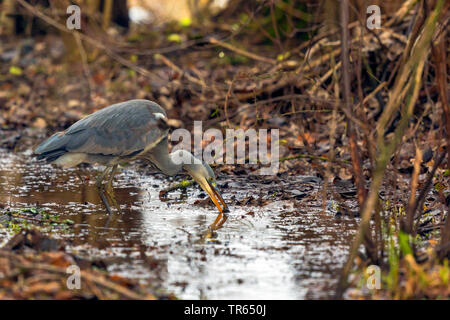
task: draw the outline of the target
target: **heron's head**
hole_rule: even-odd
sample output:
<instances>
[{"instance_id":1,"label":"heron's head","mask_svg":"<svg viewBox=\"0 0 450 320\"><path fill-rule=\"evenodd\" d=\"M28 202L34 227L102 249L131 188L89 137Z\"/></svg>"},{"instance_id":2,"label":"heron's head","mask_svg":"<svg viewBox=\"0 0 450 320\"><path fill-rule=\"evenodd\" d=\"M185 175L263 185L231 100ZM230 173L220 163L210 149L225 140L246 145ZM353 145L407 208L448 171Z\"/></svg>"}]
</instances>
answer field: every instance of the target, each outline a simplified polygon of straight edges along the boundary
<instances>
[{"instance_id":1,"label":"heron's head","mask_svg":"<svg viewBox=\"0 0 450 320\"><path fill-rule=\"evenodd\" d=\"M183 167L201 187L210 197L213 202L221 213L225 213L229 212L229 210L218 190L214 173L210 166L207 163L203 162L202 163L184 164Z\"/></svg>"}]
</instances>

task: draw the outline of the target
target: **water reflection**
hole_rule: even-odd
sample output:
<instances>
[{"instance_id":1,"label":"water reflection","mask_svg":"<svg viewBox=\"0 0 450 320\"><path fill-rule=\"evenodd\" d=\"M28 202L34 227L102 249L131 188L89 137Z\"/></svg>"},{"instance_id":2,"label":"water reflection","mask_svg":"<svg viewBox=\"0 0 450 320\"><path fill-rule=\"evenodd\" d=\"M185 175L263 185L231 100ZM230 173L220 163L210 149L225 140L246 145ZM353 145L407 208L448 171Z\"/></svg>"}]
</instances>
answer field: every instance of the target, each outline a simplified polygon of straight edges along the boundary
<instances>
[{"instance_id":1,"label":"water reflection","mask_svg":"<svg viewBox=\"0 0 450 320\"><path fill-rule=\"evenodd\" d=\"M108 270L118 274L139 278L151 285L174 293L182 298L233 299L296 299L329 297L336 282L338 271L342 267L351 237L356 227L356 221L343 219L337 224L332 214L323 214L314 194L320 188L318 184L311 183L311 195L299 200L287 200L272 202L262 207L233 206L231 198L239 200L249 195L258 196L269 194L268 186L247 178L234 178L228 181L229 187L223 191L224 200L230 204L231 215L225 226L210 237L205 237L205 231L218 214L214 207L204 208L193 204L201 195L199 187L189 189L187 198L175 192L170 195L172 200L165 202L159 200L159 191L169 183L159 175L153 176L135 166L127 167L116 177L115 190L123 215L107 216L94 185L96 170L91 168L63 170L47 165L41 165L23 155L14 155L0 152L0 203L14 207L26 207L38 205L75 222L73 232L56 234L70 242L69 250L92 259L101 258L107 262ZM277 183L282 187L289 182L284 180ZM299 179L295 184L302 185Z\"/></svg>"}]
</instances>

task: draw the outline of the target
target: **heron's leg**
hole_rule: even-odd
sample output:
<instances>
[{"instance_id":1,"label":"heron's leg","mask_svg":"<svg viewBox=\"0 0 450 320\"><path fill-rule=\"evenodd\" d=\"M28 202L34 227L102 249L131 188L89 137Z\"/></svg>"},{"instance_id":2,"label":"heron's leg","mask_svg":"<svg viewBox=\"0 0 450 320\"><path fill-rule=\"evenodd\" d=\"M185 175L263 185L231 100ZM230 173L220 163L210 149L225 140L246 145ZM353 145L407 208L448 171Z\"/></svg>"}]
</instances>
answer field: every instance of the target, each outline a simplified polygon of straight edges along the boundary
<instances>
[{"instance_id":1,"label":"heron's leg","mask_svg":"<svg viewBox=\"0 0 450 320\"><path fill-rule=\"evenodd\" d=\"M100 174L96 180L96 185L97 189L101 190L102 189L103 189L102 183L106 176L108 171L110 168L111 167L106 167L106 169Z\"/></svg>"},{"instance_id":2,"label":"heron's leg","mask_svg":"<svg viewBox=\"0 0 450 320\"><path fill-rule=\"evenodd\" d=\"M116 163L112 168L111 173L110 171L110 176L108 180L108 182L106 186L106 189L111 189L112 191L112 184L114 176L117 170L118 166Z\"/></svg>"},{"instance_id":3,"label":"heron's leg","mask_svg":"<svg viewBox=\"0 0 450 320\"><path fill-rule=\"evenodd\" d=\"M117 209L120 214L121 212L120 207L117 202L116 200L114 191L112 185L113 179L117 170L118 165L117 164L113 166L111 171L110 176L106 185L105 190L109 197L112 201L114 205Z\"/></svg>"},{"instance_id":4,"label":"heron's leg","mask_svg":"<svg viewBox=\"0 0 450 320\"><path fill-rule=\"evenodd\" d=\"M97 179L96 182L96 186L100 196L109 214L112 214L112 212L108 202L104 194L104 187L102 183L110 167L107 167L100 175Z\"/></svg>"}]
</instances>

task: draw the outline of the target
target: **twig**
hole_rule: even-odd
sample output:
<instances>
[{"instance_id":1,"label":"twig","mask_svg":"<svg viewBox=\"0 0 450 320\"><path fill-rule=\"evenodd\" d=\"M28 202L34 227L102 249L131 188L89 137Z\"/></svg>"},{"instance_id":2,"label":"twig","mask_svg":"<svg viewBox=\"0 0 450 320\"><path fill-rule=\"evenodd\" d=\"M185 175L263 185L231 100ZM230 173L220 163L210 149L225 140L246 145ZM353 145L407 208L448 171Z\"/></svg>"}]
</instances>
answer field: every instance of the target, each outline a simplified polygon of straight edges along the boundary
<instances>
[{"instance_id":1,"label":"twig","mask_svg":"<svg viewBox=\"0 0 450 320\"><path fill-rule=\"evenodd\" d=\"M192 180L184 180L174 185L164 189L160 191L159 195L160 199L165 197L169 192L174 191L180 189L185 189L194 184L194 181Z\"/></svg>"},{"instance_id":2,"label":"twig","mask_svg":"<svg viewBox=\"0 0 450 320\"><path fill-rule=\"evenodd\" d=\"M390 27L398 21L401 21L416 4L419 1L417 0L408 0L406 1L405 1L400 9L396 11L395 16L388 21L387 20L385 27Z\"/></svg>"},{"instance_id":3,"label":"twig","mask_svg":"<svg viewBox=\"0 0 450 320\"><path fill-rule=\"evenodd\" d=\"M415 214L415 220L417 220L422 216L423 208L423 204L431 186L436 171L439 166L445 158L446 153L442 152L437 158L434 163L432 170L429 173L426 181L419 195L416 200L415 204L412 210ZM416 211L419 209L420 207L420 211Z\"/></svg>"},{"instance_id":4,"label":"twig","mask_svg":"<svg viewBox=\"0 0 450 320\"><path fill-rule=\"evenodd\" d=\"M203 87L207 87L205 83L201 80L194 77L186 73L180 68L171 61L168 58L161 54L155 54L155 59L160 60L166 65L173 70L180 74L180 76L183 76L190 81Z\"/></svg>"},{"instance_id":5,"label":"twig","mask_svg":"<svg viewBox=\"0 0 450 320\"><path fill-rule=\"evenodd\" d=\"M329 61L330 58L335 56L339 54L341 52L341 48L338 48L334 50L327 54L321 55L316 59L311 61L309 59L309 54L307 54L304 60L304 63L297 68L295 72L296 74L303 73L307 72L320 65L326 61Z\"/></svg>"},{"instance_id":6,"label":"twig","mask_svg":"<svg viewBox=\"0 0 450 320\"><path fill-rule=\"evenodd\" d=\"M264 62L275 65L277 62L276 60L260 56L250 52L235 47L227 43L221 41L215 38L210 38L209 41L212 44L220 46L244 56L259 61Z\"/></svg>"},{"instance_id":7,"label":"twig","mask_svg":"<svg viewBox=\"0 0 450 320\"><path fill-rule=\"evenodd\" d=\"M229 98L231 94L231 90L233 85L234 79L230 82L229 86L228 91L225 97L224 109L225 117L227 124L228 127L231 128L231 125L229 120L228 111L228 104Z\"/></svg>"},{"instance_id":8,"label":"twig","mask_svg":"<svg viewBox=\"0 0 450 320\"><path fill-rule=\"evenodd\" d=\"M330 159L324 156L319 156L304 154L297 154L299 155L283 157L278 161L282 162L284 161L297 159L304 158L319 160L337 163L341 165L346 164L351 164L351 162L346 160L332 159Z\"/></svg>"},{"instance_id":9,"label":"twig","mask_svg":"<svg viewBox=\"0 0 450 320\"><path fill-rule=\"evenodd\" d=\"M311 93L314 93L329 77L337 70L341 67L342 63L342 61L340 61L336 64L320 78L318 82L317 81L311 89Z\"/></svg>"},{"instance_id":10,"label":"twig","mask_svg":"<svg viewBox=\"0 0 450 320\"><path fill-rule=\"evenodd\" d=\"M106 32L108 28L111 20L112 12L113 0L105 0L104 3L103 10L102 29Z\"/></svg>"},{"instance_id":11,"label":"twig","mask_svg":"<svg viewBox=\"0 0 450 320\"><path fill-rule=\"evenodd\" d=\"M442 104L443 111L444 115L444 119L446 131L447 151L447 169L450 169L450 118L449 89L447 82L447 75L446 48L445 44L446 42L446 38L447 30L444 30L443 32L437 40L435 45L432 46L432 52L435 63L435 68L436 76L439 92L439 98Z\"/></svg>"},{"instance_id":12,"label":"twig","mask_svg":"<svg viewBox=\"0 0 450 320\"><path fill-rule=\"evenodd\" d=\"M420 171L420 167L422 162L422 151L416 146L416 155L414 165L414 169L413 174L411 180L411 187L410 196L408 204L406 211L406 217L402 220L403 224L402 228L406 233L411 234L413 230L414 215L416 200L416 194L419 178Z\"/></svg>"},{"instance_id":13,"label":"twig","mask_svg":"<svg viewBox=\"0 0 450 320\"><path fill-rule=\"evenodd\" d=\"M274 4L272 0L270 3L270 12L272 23L272 27L274 31L276 38L277 41L276 41L281 51L282 49L283 51L283 47L278 30L278 28L274 11Z\"/></svg>"},{"instance_id":14,"label":"twig","mask_svg":"<svg viewBox=\"0 0 450 320\"><path fill-rule=\"evenodd\" d=\"M310 101L332 107L335 101L331 99L324 99L309 95L295 94L290 94L263 100L261 100L254 103L240 106L238 110L237 110L228 117L232 118L247 111L247 110L257 106L271 103L281 101L288 101L293 99L297 99L306 101ZM219 118L213 119L208 122L208 126L209 125L220 122L226 120L226 117L221 117ZM288 115L293 113L286 113L283 115ZM296 113L300 113L303 111L296 111ZM316 112L321 112L319 111L313 111ZM312 110L307 110L310 111Z\"/></svg>"},{"instance_id":15,"label":"twig","mask_svg":"<svg viewBox=\"0 0 450 320\"><path fill-rule=\"evenodd\" d=\"M332 115L332 119L330 125L329 135L330 147L328 154L328 157L332 163L335 159L335 145L336 139L335 134L336 136L337 122L337 114L338 106L336 105L333 109ZM332 169L330 165L326 165L325 176L323 185L322 200L322 211L325 215L326 210L326 206L328 191L328 185ZM333 78L335 90L334 91L336 101L339 101L340 90L339 89L339 83L337 73L337 69L335 65L332 69ZM334 57L330 60L333 65L335 61Z\"/></svg>"},{"instance_id":16,"label":"twig","mask_svg":"<svg viewBox=\"0 0 450 320\"><path fill-rule=\"evenodd\" d=\"M336 27L336 29L328 32L318 34L309 41L305 42L304 42L300 45L292 50L291 51L292 53L296 52L300 52L306 48L309 47L323 39L331 36L338 32L339 31ZM359 21L355 21L349 24L348 23L348 28L351 29L359 25Z\"/></svg>"},{"instance_id":17,"label":"twig","mask_svg":"<svg viewBox=\"0 0 450 320\"><path fill-rule=\"evenodd\" d=\"M387 86L387 82L382 82L377 86L375 90L374 90L363 99L362 104L364 105L372 98L382 89Z\"/></svg>"},{"instance_id":18,"label":"twig","mask_svg":"<svg viewBox=\"0 0 450 320\"><path fill-rule=\"evenodd\" d=\"M87 55L85 50L81 41L78 33L74 33L74 37L76 41L80 54L81 59L82 61L83 69L88 87L88 94L89 92L88 98L90 102L92 98L93 87L92 89L91 78L91 74L88 63Z\"/></svg>"}]
</instances>

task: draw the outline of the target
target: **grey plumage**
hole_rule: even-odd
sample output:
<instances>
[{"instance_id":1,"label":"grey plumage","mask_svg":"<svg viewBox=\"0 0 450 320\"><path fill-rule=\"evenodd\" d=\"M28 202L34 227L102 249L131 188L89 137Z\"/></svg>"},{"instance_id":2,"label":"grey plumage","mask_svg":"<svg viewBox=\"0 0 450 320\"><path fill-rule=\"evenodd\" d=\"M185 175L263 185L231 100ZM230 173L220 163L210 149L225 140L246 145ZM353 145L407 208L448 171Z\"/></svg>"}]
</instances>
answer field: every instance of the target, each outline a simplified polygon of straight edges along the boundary
<instances>
[{"instance_id":1,"label":"grey plumage","mask_svg":"<svg viewBox=\"0 0 450 320\"><path fill-rule=\"evenodd\" d=\"M130 100L104 108L80 120L64 131L56 133L36 148L35 152L39 159L45 159L50 162L54 161L66 153L83 153L89 155L98 155L118 157L130 157L149 150L167 135L168 127L163 118L157 114L166 116L165 111L156 103L146 100Z\"/></svg>"}]
</instances>

